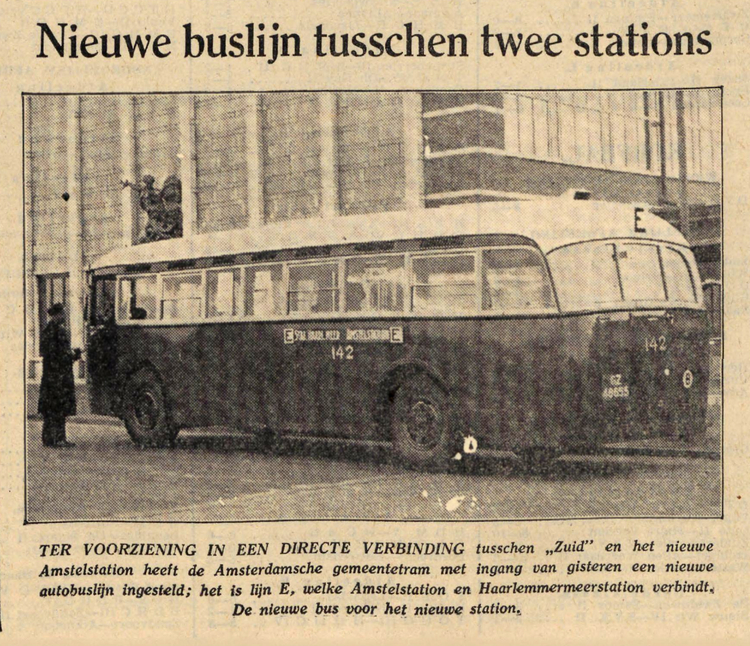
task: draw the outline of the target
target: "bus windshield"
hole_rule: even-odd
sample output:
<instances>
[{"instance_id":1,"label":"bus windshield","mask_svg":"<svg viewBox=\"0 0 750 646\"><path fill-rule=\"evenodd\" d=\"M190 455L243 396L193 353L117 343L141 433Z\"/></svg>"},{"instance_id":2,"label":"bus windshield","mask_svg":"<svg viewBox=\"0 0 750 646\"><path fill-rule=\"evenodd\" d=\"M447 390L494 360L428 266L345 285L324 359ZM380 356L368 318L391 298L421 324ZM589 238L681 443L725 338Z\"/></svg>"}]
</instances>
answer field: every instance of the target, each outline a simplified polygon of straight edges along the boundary
<instances>
[{"instance_id":1,"label":"bus windshield","mask_svg":"<svg viewBox=\"0 0 750 646\"><path fill-rule=\"evenodd\" d=\"M653 243L622 241L596 241L572 245L558 249L550 253L549 262L561 307L565 311L629 304L650 303L699 304L695 283L697 277L689 259L684 252L669 246Z\"/></svg>"}]
</instances>

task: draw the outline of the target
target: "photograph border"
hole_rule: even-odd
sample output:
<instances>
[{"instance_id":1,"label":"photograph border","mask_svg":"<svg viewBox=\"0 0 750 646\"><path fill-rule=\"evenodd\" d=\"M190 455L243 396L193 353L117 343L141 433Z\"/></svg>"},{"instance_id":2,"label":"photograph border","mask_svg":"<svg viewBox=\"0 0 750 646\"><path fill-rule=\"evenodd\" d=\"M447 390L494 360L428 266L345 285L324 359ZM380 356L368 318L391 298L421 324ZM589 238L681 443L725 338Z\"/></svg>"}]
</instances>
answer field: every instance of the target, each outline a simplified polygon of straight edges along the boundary
<instances>
[{"instance_id":1,"label":"photograph border","mask_svg":"<svg viewBox=\"0 0 750 646\"><path fill-rule=\"evenodd\" d=\"M406 89L341 89L245 90L212 91L200 90L127 92L123 91L103 92L43 92L21 91L22 193L22 206L21 210L23 238L22 271L22 294L24 331L22 377L23 388L24 478L24 525L47 525L93 523L120 524L174 524L191 525L260 523L333 522L405 523L506 523L639 520L725 520L725 461L725 276L725 142L724 85L667 87L659 86L591 88L587 87L443 89L414 88ZM28 515L28 440L29 413L28 390L28 363L27 330L29 313L26 306L27 284L27 262L26 197L27 160L26 151L26 97L33 96L212 95L224 95L320 93L396 93L403 94L416 92L445 93L518 92L556 91L565 92L595 92L681 90L705 90L720 89L720 161L721 165L720 182L721 217L720 221L721 269L721 288L720 407L721 514L717 516L659 516L653 515L514 518L430 519L335 518L294 518L227 520L193 520L97 519L29 520Z\"/></svg>"}]
</instances>

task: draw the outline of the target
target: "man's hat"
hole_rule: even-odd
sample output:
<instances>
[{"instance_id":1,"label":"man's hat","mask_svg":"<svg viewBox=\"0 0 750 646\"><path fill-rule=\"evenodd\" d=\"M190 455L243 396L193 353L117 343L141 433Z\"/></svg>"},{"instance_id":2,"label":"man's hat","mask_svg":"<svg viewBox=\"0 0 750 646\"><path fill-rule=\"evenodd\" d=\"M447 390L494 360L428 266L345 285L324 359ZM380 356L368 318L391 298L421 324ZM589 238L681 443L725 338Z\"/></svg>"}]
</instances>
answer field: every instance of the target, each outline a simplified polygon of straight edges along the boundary
<instances>
[{"instance_id":1,"label":"man's hat","mask_svg":"<svg viewBox=\"0 0 750 646\"><path fill-rule=\"evenodd\" d=\"M60 303L55 303L47 310L47 314L51 316L57 315L58 314L62 314L64 311L64 306Z\"/></svg>"}]
</instances>

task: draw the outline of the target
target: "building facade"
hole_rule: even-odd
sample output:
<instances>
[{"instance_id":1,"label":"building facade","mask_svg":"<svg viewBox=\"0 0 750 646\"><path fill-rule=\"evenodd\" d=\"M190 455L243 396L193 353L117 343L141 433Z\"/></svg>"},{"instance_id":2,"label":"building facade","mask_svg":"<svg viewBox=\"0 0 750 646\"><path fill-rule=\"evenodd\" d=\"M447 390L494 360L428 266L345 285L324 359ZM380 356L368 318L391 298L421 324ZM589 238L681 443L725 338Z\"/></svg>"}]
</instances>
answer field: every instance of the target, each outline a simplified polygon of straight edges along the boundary
<instances>
[{"instance_id":1,"label":"building facade","mask_svg":"<svg viewBox=\"0 0 750 646\"><path fill-rule=\"evenodd\" d=\"M30 380L39 379L38 339L51 303L66 303L73 345L84 347L85 270L94 258L116 247L139 243L146 221L137 193L122 186L150 174L160 186L170 175L180 178L183 235L263 226L270 222L316 217L330 220L351 215L488 200L517 200L559 195L571 188L587 188L595 199L651 203L683 229L696 250L704 279L720 279L721 97L719 89L676 91L530 92L387 92L118 95L30 95L24 96L27 344Z\"/></svg>"}]
</instances>

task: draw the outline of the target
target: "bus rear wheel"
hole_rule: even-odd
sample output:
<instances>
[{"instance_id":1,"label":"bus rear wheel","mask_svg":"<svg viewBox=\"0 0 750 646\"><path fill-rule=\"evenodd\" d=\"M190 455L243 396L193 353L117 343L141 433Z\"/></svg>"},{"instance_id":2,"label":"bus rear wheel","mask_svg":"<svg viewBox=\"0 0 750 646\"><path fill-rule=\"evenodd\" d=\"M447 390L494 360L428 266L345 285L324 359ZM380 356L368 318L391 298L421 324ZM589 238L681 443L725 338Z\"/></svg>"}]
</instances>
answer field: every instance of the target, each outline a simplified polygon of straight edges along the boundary
<instances>
[{"instance_id":1,"label":"bus rear wheel","mask_svg":"<svg viewBox=\"0 0 750 646\"><path fill-rule=\"evenodd\" d=\"M391 411L391 430L394 449L400 460L414 468L443 468L448 466L450 460L456 449L450 424L448 398L441 388L431 379L423 374L410 378L400 385L395 394Z\"/></svg>"},{"instance_id":2,"label":"bus rear wheel","mask_svg":"<svg viewBox=\"0 0 750 646\"><path fill-rule=\"evenodd\" d=\"M166 404L166 400L162 384L155 372L149 369L142 369L135 373L126 383L123 405L123 418L129 435L137 445L147 447L163 447L172 445L179 431L170 422Z\"/></svg>"}]
</instances>

